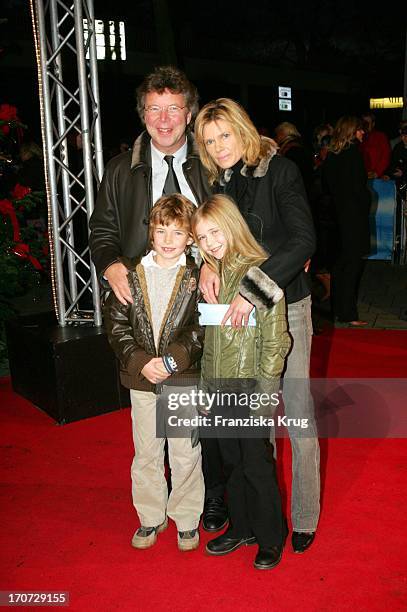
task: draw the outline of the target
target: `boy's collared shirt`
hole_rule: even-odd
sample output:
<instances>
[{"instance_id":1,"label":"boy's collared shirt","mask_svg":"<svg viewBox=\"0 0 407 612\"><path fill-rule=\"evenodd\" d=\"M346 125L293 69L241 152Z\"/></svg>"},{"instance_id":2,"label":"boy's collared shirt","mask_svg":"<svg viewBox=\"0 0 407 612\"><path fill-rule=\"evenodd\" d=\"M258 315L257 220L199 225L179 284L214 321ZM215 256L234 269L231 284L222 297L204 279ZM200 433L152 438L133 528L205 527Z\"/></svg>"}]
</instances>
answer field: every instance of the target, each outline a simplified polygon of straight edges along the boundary
<instances>
[{"instance_id":1,"label":"boy's collared shirt","mask_svg":"<svg viewBox=\"0 0 407 612\"><path fill-rule=\"evenodd\" d=\"M177 261L171 266L167 268L164 268L157 263L154 258L156 254L155 250L151 250L147 255L142 258L140 263L146 268L149 267L155 267L161 269L165 269L169 270L174 268L178 266L186 266L186 257L185 253L182 253Z\"/></svg>"}]
</instances>

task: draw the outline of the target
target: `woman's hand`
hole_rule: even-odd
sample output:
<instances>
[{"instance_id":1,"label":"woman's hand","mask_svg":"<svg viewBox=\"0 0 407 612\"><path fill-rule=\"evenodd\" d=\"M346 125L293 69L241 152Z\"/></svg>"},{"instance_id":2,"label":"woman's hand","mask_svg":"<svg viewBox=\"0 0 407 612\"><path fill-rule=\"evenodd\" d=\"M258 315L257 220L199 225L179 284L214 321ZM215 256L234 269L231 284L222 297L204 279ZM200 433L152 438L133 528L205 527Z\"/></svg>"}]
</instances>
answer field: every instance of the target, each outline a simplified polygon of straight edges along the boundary
<instances>
[{"instance_id":1,"label":"woman's hand","mask_svg":"<svg viewBox=\"0 0 407 612\"><path fill-rule=\"evenodd\" d=\"M217 298L219 293L220 284L220 280L218 275L210 269L207 264L203 264L201 268L199 282L199 287L201 291L206 302L210 304L217 304L218 302Z\"/></svg>"},{"instance_id":2,"label":"woman's hand","mask_svg":"<svg viewBox=\"0 0 407 612\"><path fill-rule=\"evenodd\" d=\"M254 306L248 301L239 294L236 297L230 305L228 310L225 315L220 325L225 325L229 318L232 326L235 327L241 327L248 324L250 314Z\"/></svg>"}]
</instances>

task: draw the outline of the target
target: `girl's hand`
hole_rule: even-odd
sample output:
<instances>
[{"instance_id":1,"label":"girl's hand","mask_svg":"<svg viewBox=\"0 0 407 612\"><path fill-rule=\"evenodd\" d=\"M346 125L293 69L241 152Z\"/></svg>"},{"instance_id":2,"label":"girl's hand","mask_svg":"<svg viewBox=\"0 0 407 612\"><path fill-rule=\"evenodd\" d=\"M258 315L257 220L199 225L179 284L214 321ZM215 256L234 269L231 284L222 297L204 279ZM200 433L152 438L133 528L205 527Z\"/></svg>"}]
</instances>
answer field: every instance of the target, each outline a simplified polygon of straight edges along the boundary
<instances>
[{"instance_id":1,"label":"girl's hand","mask_svg":"<svg viewBox=\"0 0 407 612\"><path fill-rule=\"evenodd\" d=\"M201 291L206 302L210 304L217 304L218 302L217 298L219 293L220 283L219 276L209 268L207 264L203 264L201 268L199 282L199 287Z\"/></svg>"},{"instance_id":2,"label":"girl's hand","mask_svg":"<svg viewBox=\"0 0 407 612\"><path fill-rule=\"evenodd\" d=\"M225 325L230 317L232 327L241 327L248 324L250 314L254 306L248 301L239 294L236 297L230 305L228 310L225 315L221 323L222 326Z\"/></svg>"}]
</instances>

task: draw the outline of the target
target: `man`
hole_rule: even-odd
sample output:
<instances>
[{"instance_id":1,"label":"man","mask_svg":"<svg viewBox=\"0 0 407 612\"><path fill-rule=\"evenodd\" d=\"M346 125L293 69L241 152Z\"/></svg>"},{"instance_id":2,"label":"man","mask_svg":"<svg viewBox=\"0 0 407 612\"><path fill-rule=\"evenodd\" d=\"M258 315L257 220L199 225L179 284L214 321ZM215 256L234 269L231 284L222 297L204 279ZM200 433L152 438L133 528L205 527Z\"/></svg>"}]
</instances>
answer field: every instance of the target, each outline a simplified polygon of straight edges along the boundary
<instances>
[{"instance_id":1,"label":"man","mask_svg":"<svg viewBox=\"0 0 407 612\"><path fill-rule=\"evenodd\" d=\"M201 164L194 140L189 128L198 110L198 92L183 72L171 66L162 66L157 68L143 80L137 91L137 108L140 118L146 129L136 140L132 149L115 157L108 162L99 191L95 208L90 221L90 249L97 273L103 284L108 283L122 305L133 302L127 278L127 269L118 259L122 256L131 258L143 255L148 244L148 222L150 210L160 196L180 192L198 206L211 193L207 180L206 172ZM223 492L218 496L218 489L212 491L207 483L205 507L203 517L203 527L212 531L220 530L227 523L227 514L223 499ZM205 466L209 466L211 462L204 452L203 460ZM210 468L204 470L205 477Z\"/></svg>"},{"instance_id":2,"label":"man","mask_svg":"<svg viewBox=\"0 0 407 612\"><path fill-rule=\"evenodd\" d=\"M360 145L360 150L363 157L367 174L369 179L381 178L388 167L390 162L391 149L388 137L384 132L375 129L375 117L373 113L366 113L361 117L364 123L365 137L363 141Z\"/></svg>"}]
</instances>

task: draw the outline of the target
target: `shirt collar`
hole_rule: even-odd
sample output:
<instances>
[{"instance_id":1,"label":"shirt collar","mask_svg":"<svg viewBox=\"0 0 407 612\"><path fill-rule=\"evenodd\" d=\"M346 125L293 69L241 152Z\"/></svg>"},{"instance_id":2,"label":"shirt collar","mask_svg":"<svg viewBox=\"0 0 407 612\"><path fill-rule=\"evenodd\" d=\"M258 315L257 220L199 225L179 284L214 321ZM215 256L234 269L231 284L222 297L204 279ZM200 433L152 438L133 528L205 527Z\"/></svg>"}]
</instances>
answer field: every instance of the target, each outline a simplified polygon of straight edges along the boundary
<instances>
[{"instance_id":1,"label":"shirt collar","mask_svg":"<svg viewBox=\"0 0 407 612\"><path fill-rule=\"evenodd\" d=\"M174 159L178 164L182 164L186 160L187 154L187 150L188 144L186 139L185 142L177 151L173 153ZM162 165L163 164L167 165L163 158L166 154L157 149L151 141L151 149L152 161Z\"/></svg>"},{"instance_id":2,"label":"shirt collar","mask_svg":"<svg viewBox=\"0 0 407 612\"><path fill-rule=\"evenodd\" d=\"M178 266L186 266L186 257L185 253L182 253L177 261L169 268L163 268L157 264L153 257L157 254L153 249L148 254L141 259L141 264L145 267L153 267L161 269L172 269Z\"/></svg>"}]
</instances>

